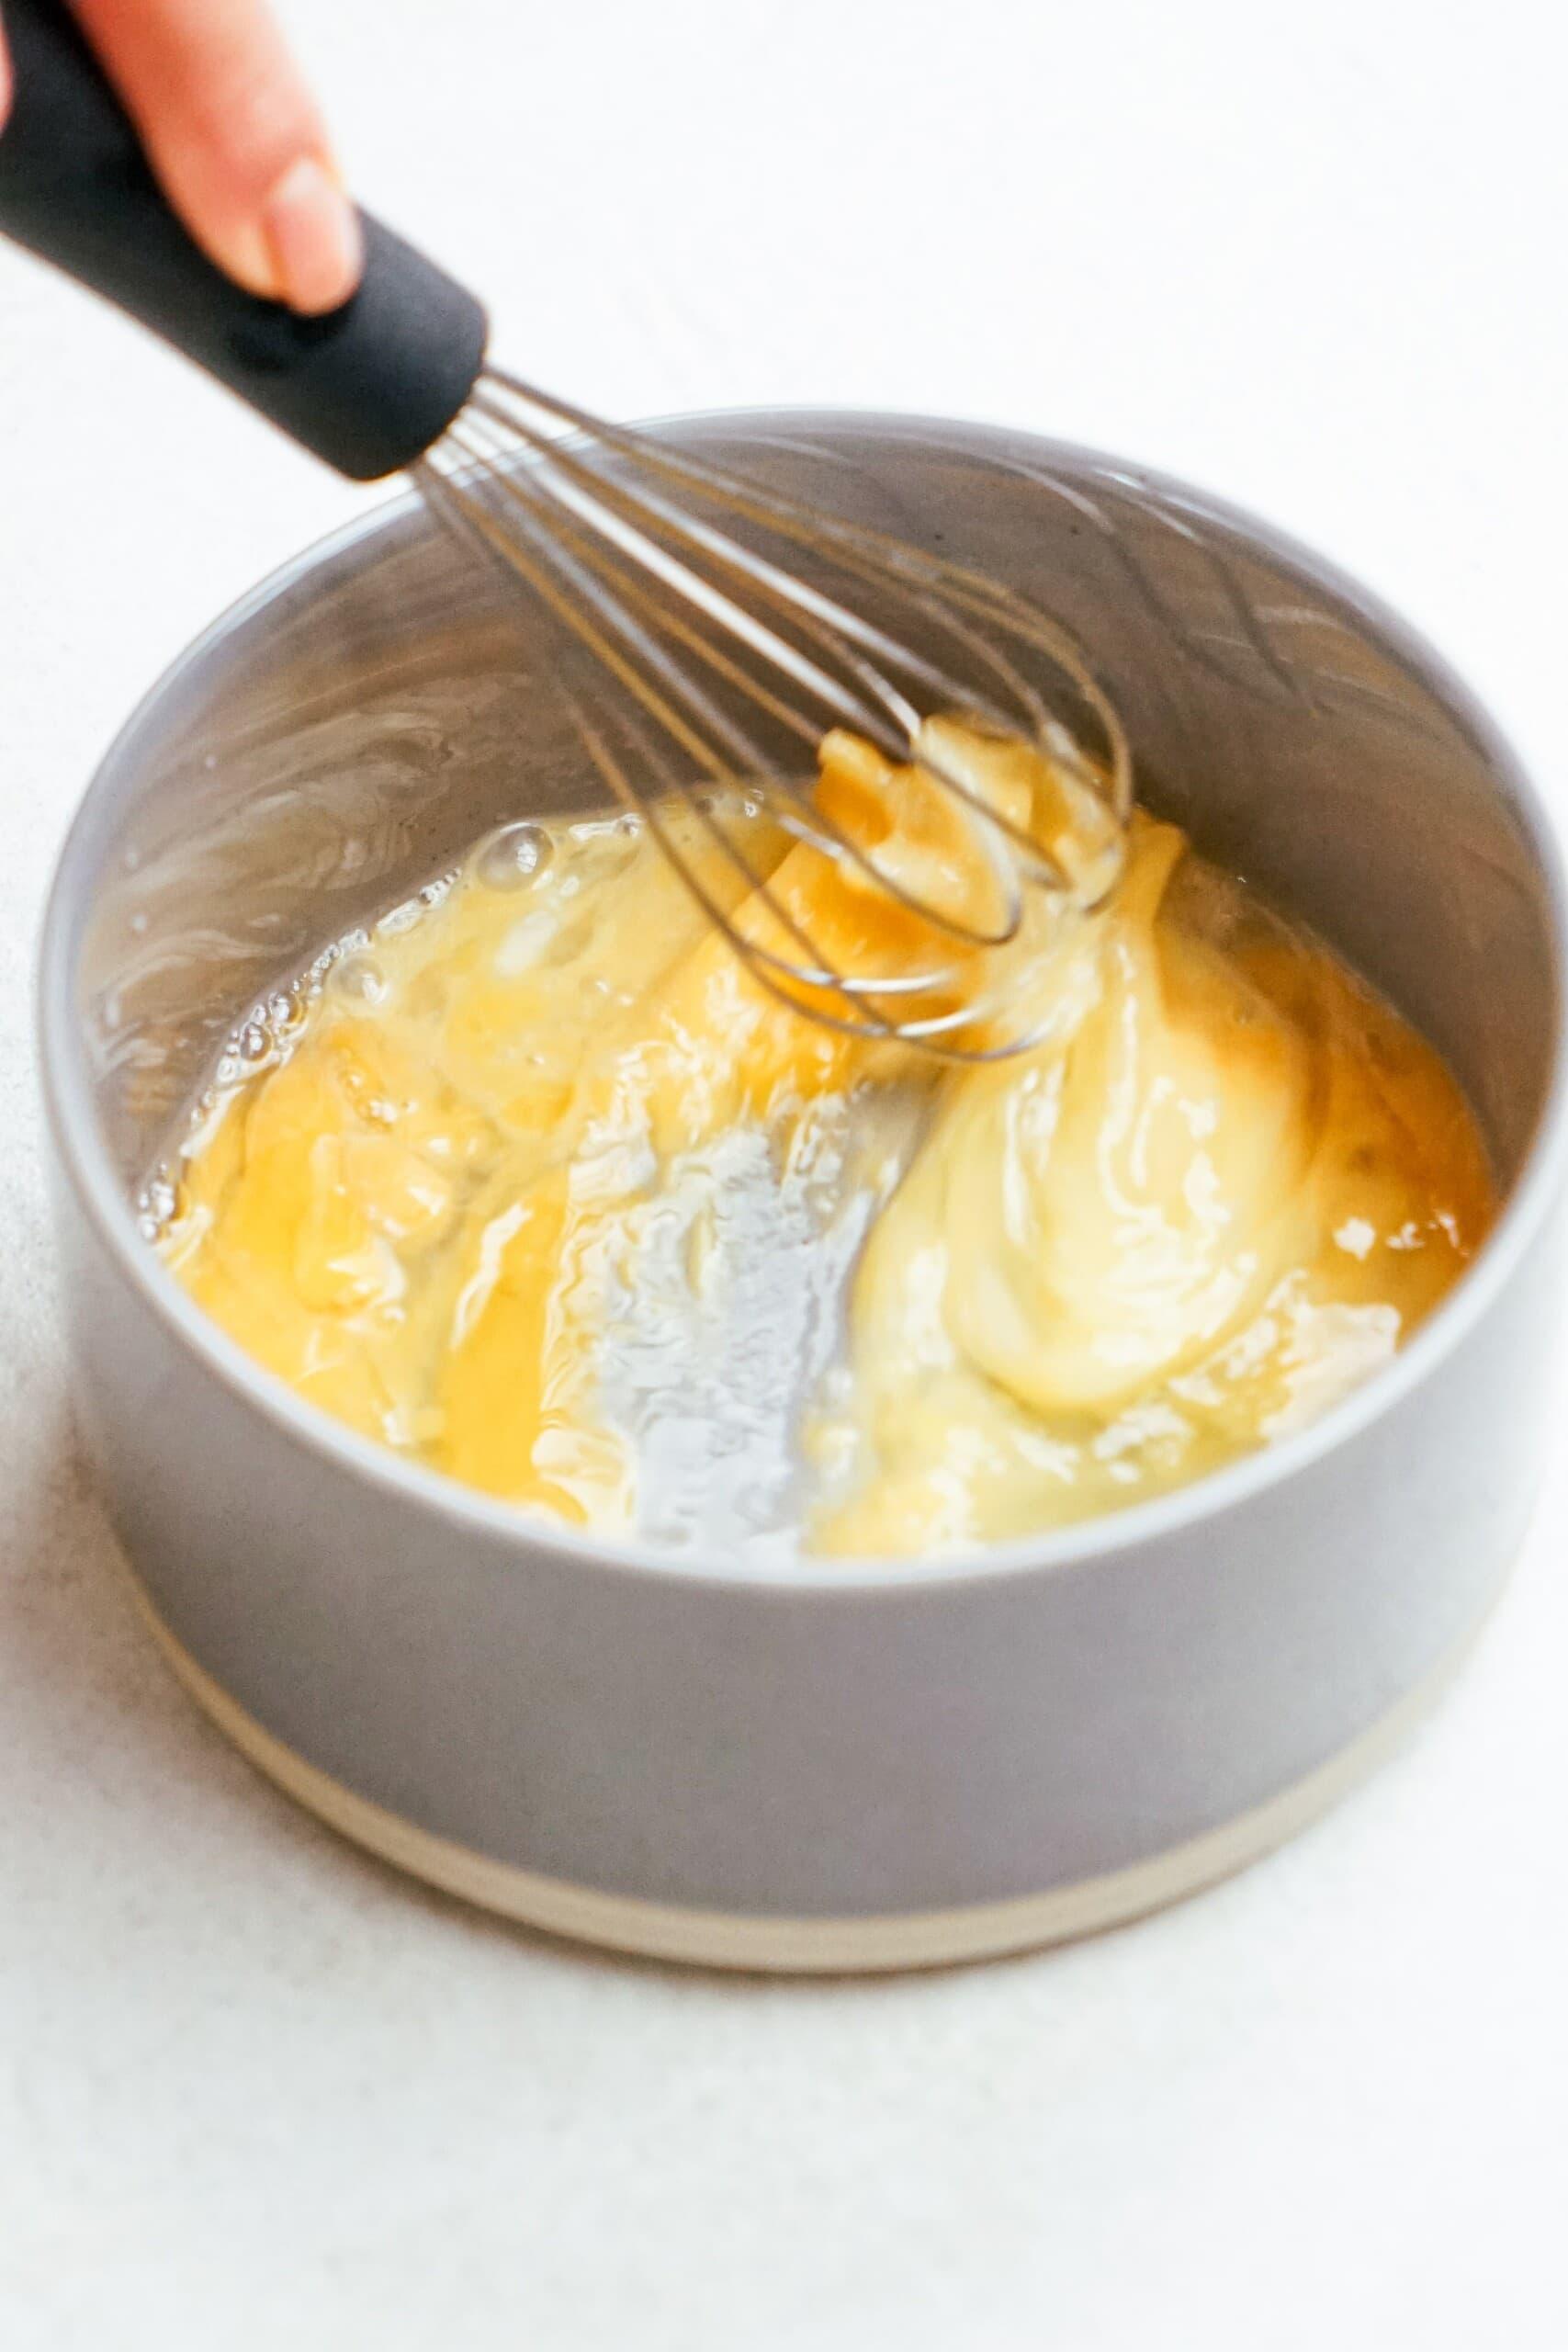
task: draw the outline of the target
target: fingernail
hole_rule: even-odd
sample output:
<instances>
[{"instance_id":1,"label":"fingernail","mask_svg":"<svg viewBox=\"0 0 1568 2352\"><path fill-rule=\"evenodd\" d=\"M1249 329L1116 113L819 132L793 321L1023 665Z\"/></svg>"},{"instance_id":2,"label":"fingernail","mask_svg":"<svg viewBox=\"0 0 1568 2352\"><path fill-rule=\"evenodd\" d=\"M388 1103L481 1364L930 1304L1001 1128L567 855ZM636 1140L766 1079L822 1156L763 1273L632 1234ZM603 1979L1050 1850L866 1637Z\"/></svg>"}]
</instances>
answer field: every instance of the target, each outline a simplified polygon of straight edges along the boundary
<instances>
[{"instance_id":1,"label":"fingernail","mask_svg":"<svg viewBox=\"0 0 1568 2352\"><path fill-rule=\"evenodd\" d=\"M276 183L262 210L263 226L273 264L277 297L297 311L310 315L333 311L348 299L357 283L363 258L361 232L354 208L326 166L313 156L297 158Z\"/></svg>"}]
</instances>

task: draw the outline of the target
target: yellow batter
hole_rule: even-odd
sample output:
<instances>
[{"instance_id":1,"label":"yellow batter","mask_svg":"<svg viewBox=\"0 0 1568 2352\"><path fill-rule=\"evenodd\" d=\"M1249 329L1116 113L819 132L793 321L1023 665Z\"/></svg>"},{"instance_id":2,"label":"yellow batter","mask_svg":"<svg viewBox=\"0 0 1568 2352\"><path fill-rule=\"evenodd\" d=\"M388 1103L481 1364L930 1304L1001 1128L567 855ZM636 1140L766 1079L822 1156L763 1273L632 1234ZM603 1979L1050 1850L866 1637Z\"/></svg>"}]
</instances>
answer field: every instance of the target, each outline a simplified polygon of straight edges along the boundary
<instances>
[{"instance_id":1,"label":"yellow batter","mask_svg":"<svg viewBox=\"0 0 1568 2352\"><path fill-rule=\"evenodd\" d=\"M186 1147L160 1247L195 1299L275 1374L358 1430L487 1491L575 1525L863 1555L946 1551L1080 1519L1178 1485L1312 1418L1386 1359L1455 1280L1494 1215L1494 1193L1473 1118L1434 1052L1318 944L1191 855L1177 830L1138 816L1120 888L1092 914L1041 895L1003 965L1010 1019L1040 1033L1025 1056L964 1069L836 1035L776 1001L746 975L632 820L511 829L477 852L463 875L349 944L265 1025L243 1032ZM948 804L855 742L829 739L822 791L844 827L953 913L984 917L993 886L957 834ZM891 973L931 964L931 935L846 872L750 818L734 818L784 905L829 955ZM988 797L1040 832L1061 778L994 758L979 773ZM758 944L784 944L689 818L679 840ZM948 948L954 1005L997 985L997 963Z\"/></svg>"}]
</instances>

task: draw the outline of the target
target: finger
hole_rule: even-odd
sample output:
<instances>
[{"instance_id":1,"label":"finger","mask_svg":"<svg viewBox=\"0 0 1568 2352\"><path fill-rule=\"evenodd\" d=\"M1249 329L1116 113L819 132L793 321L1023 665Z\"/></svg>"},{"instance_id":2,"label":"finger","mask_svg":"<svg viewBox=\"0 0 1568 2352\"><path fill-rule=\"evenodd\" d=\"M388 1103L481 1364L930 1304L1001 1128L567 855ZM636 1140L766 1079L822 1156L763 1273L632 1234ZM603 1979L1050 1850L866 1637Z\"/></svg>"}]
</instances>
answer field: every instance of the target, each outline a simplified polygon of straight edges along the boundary
<instances>
[{"instance_id":1,"label":"finger","mask_svg":"<svg viewBox=\"0 0 1568 2352\"><path fill-rule=\"evenodd\" d=\"M321 119L264 0L71 0L73 9L135 124L171 204L203 250L242 285L306 313L326 312L346 300L357 281L363 256L357 219L340 184Z\"/></svg>"}]
</instances>

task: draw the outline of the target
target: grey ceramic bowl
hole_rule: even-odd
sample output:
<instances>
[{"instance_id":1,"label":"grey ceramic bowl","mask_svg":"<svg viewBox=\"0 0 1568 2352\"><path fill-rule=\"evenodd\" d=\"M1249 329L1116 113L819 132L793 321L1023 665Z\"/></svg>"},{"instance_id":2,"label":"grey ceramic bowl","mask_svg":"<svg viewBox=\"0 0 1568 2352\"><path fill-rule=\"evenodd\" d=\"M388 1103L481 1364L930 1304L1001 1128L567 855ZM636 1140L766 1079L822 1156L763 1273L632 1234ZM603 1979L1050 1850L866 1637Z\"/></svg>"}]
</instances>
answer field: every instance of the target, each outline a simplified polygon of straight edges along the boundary
<instances>
[{"instance_id":1,"label":"grey ceramic bowl","mask_svg":"<svg viewBox=\"0 0 1568 2352\"><path fill-rule=\"evenodd\" d=\"M232 1021L309 952L438 869L498 818L583 792L545 664L480 574L406 501L299 560L219 623L159 684L104 761L63 852L42 950L42 1054L82 1415L113 1517L167 1653L197 1698L258 1764L354 1838L447 1888L557 1930L652 1953L761 1968L878 1968L988 1954L1111 1922L1216 1877L1280 1839L1362 1772L1438 1689L1484 1614L1528 1521L1540 1445L1540 1401L1558 1294L1543 1269L1563 1149L1563 888L1542 810L1499 736L1441 663L1389 614L1312 557L1205 496L1104 458L1010 433L919 420L793 414L694 420L664 428L686 442L1032 587L1091 649L1130 729L1145 795L1330 936L1447 1053L1481 1114L1509 1199L1500 1227L1463 1283L1393 1366L1311 1430L1168 1499L962 1565L811 1565L781 1577L555 1532L358 1442L264 1376L188 1304L138 1236L135 1188Z\"/></svg>"}]
</instances>

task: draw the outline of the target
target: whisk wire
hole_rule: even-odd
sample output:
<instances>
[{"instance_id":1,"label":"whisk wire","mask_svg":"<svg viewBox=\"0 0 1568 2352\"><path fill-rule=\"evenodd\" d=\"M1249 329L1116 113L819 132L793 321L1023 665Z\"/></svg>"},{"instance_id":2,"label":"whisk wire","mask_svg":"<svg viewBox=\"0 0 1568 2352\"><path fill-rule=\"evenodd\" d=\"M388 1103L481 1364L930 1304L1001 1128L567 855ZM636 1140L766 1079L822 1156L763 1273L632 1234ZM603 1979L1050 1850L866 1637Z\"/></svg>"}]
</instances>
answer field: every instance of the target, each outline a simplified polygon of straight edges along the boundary
<instances>
[{"instance_id":1,"label":"whisk wire","mask_svg":"<svg viewBox=\"0 0 1568 2352\"><path fill-rule=\"evenodd\" d=\"M883 707L897 732L891 748L901 757L919 722L919 714L908 699L866 662L853 661L844 649L852 642L887 664L903 668L932 697L953 706L975 700L974 688L914 652L851 608L702 522L701 518L661 499L647 489L635 490L610 475L594 473L558 438L529 440L549 466L594 490L607 503L667 529L679 541L702 550L722 568L739 573L771 603L803 621L809 616L819 626L812 634L844 660L874 703ZM503 426L509 422L504 405L481 392L471 404Z\"/></svg>"},{"instance_id":2,"label":"whisk wire","mask_svg":"<svg viewBox=\"0 0 1568 2352\"><path fill-rule=\"evenodd\" d=\"M929 990L953 977L952 967L909 975L846 976L829 963L805 926L774 891L768 877L752 865L688 776L652 752L645 736L641 747L645 758L695 811L758 909L812 961L797 965L743 934L730 912L719 908L658 817L657 805L634 790L619 764L611 764L580 699L572 698L581 734L597 767L627 807L648 818L663 850L705 911L744 952L750 968L785 1000L800 1004L790 990L825 991L850 1001L877 995ZM586 595L571 594L573 561L561 557L567 588L513 548L488 514L457 506L456 511L487 551L518 567L547 605L608 670L634 688L636 702L702 764L711 783L728 781L733 773L615 644L591 624ZM437 475L428 486L441 513L451 514L455 503L449 483ZM662 660L660 648L646 640L640 650L649 670ZM873 1023L878 1034L891 1034L892 1023L879 1018ZM840 834L846 849L854 854L857 846ZM631 625L622 615L623 635Z\"/></svg>"},{"instance_id":3,"label":"whisk wire","mask_svg":"<svg viewBox=\"0 0 1568 2352\"><path fill-rule=\"evenodd\" d=\"M642 472L679 483L813 552L828 546L846 570L880 587L894 574L914 594L941 594L950 628L952 605L957 603L1046 654L1068 679L1104 734L1108 765L1104 775L1091 765L1072 738L1054 723L1035 689L1012 667L1008 679L1042 729L1055 732L1056 755L1104 795L1114 814L1124 821L1132 803L1131 753L1114 704L1097 682L1069 632L1034 604L996 579L869 526L811 507L706 459L694 460L671 443L604 420L499 368L486 369L484 381L501 388L522 406L513 427L529 447L560 448L559 425L626 458ZM989 665L1000 660L994 647L973 639L967 648ZM532 420L531 410L550 421L543 427ZM903 650L884 639L897 655Z\"/></svg>"},{"instance_id":4,"label":"whisk wire","mask_svg":"<svg viewBox=\"0 0 1568 2352\"><path fill-rule=\"evenodd\" d=\"M716 766L710 744L704 763L711 776L739 773L775 804L781 796L791 804L784 820L795 836L842 865L850 865L913 916L970 948L998 947L1016 937L1022 920L1022 896L1016 876L999 859L991 860L1003 911L990 926L966 921L917 895L812 798L810 786L796 775L768 774L766 758L655 644L651 630L670 637L814 749L822 732L681 617L679 609L651 595L634 572L615 563L582 528L553 520L531 468L515 473L496 469L488 477L490 489L523 510L530 542L568 570L574 594L564 602L552 598L558 616L603 654L603 639L590 625L591 613L627 641L633 667L615 666L616 673L695 757L697 738L689 725L674 726L666 700L649 701L634 665L638 659L687 704L687 719L707 725L728 747ZM460 434L458 443L479 465L495 465L489 453ZM976 801L982 818L990 813Z\"/></svg>"},{"instance_id":5,"label":"whisk wire","mask_svg":"<svg viewBox=\"0 0 1568 2352\"><path fill-rule=\"evenodd\" d=\"M688 545L701 544L769 585L797 622L807 610L830 616L830 628L816 639L843 655L845 639L853 639L907 674L927 697L1006 733L1011 725L1032 740L1048 742L1052 757L1124 824L1131 799L1131 763L1116 711L1061 627L1001 583L901 541L817 511L624 427L596 424L586 413L497 369L489 378L513 402L481 394L491 413L551 465L574 465L601 494L620 498L643 517L660 515ZM635 463L637 472L676 482L819 554L826 545L842 569L886 596L891 578L912 610L942 629L962 653L968 676L987 674L1004 697L1000 705L961 684L953 673L930 662L840 601L829 598L779 566L767 564L685 511L592 469L581 452L602 446ZM909 699L901 695L895 737L882 729L876 707L865 708L853 724L897 761L915 756L969 812L987 843L998 832L1020 861L1024 876L1051 889L1068 887L1068 878L1033 834L991 805L931 743L913 744ZM1048 656L1091 714L1106 741L1106 771L1089 763L1072 735L1054 718L1032 683L993 640L958 616L962 608ZM563 424L585 436L576 456L559 435ZM861 663L856 683L865 684L866 664Z\"/></svg>"},{"instance_id":6,"label":"whisk wire","mask_svg":"<svg viewBox=\"0 0 1568 2352\"><path fill-rule=\"evenodd\" d=\"M577 710L584 743L599 773L626 805L643 813L660 848L709 922L721 930L753 979L777 1001L798 1012L806 1010L800 991L829 994L845 1008L837 1013L813 1001L810 1014L818 1023L841 1034L886 1042L937 1037L975 1019L972 1004L938 1015L894 1020L870 999L924 994L953 972L895 975L874 984L855 981L821 959L813 967L792 964L762 946L736 923L732 913L712 891L666 821L660 800L646 802L631 785L601 729L578 704ZM763 902L803 953L820 958L820 952L807 927L772 894L766 879L728 834L713 824L712 812L689 779L669 770L646 743L643 753L661 773L672 797L678 797L703 819L718 848L741 877L749 898Z\"/></svg>"},{"instance_id":7,"label":"whisk wire","mask_svg":"<svg viewBox=\"0 0 1568 2352\"><path fill-rule=\"evenodd\" d=\"M460 418L413 470L434 512L530 587L588 674L583 692L567 688L568 707L596 774L643 820L692 898L764 989L829 1028L862 1037L909 1043L962 1061L990 1061L1024 1049L1037 1035L997 1029L1002 997L964 992L976 954L1007 947L1023 929L1025 884L1089 905L1055 845L978 788L929 718L1032 745L1118 827L1131 806L1131 761L1115 709L1061 626L1010 589L929 551L821 513L658 440L609 424L499 370L486 369ZM997 894L998 918L984 922L917 890L839 820L784 744L816 746L833 727L852 730L895 764L912 763L956 804ZM784 836L830 860L931 932L967 950L965 966L926 958L915 968L843 970L738 839L737 809L762 809ZM1091 758L1032 675L1042 654L1098 733L1104 760ZM690 809L741 895L732 906L666 818L674 804ZM734 525L811 558L812 580L736 535ZM847 593L819 585L824 569Z\"/></svg>"}]
</instances>

